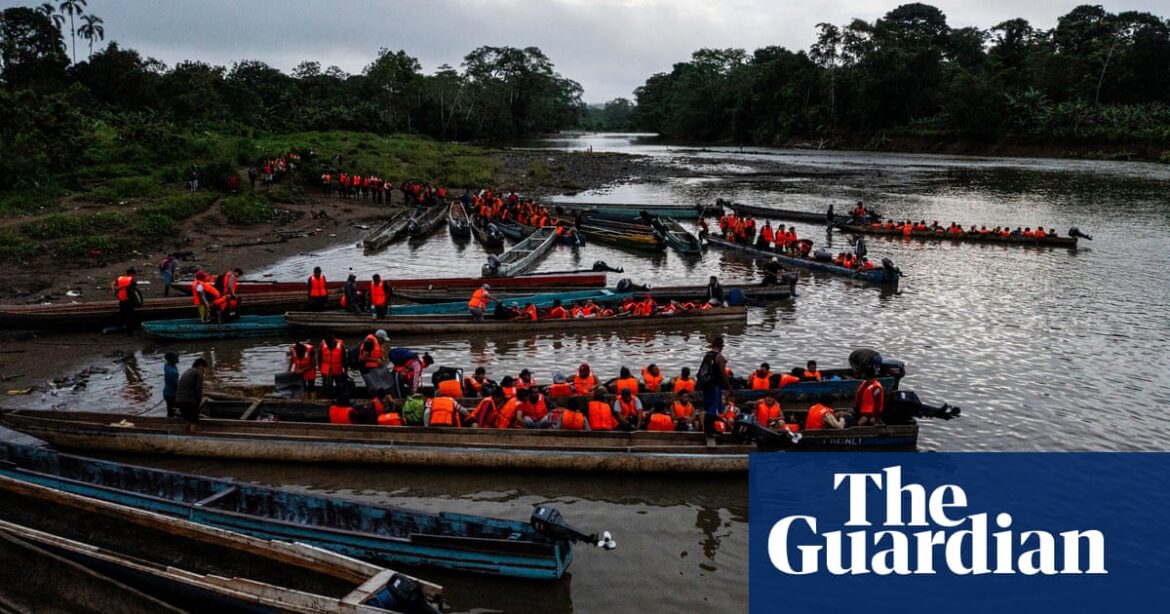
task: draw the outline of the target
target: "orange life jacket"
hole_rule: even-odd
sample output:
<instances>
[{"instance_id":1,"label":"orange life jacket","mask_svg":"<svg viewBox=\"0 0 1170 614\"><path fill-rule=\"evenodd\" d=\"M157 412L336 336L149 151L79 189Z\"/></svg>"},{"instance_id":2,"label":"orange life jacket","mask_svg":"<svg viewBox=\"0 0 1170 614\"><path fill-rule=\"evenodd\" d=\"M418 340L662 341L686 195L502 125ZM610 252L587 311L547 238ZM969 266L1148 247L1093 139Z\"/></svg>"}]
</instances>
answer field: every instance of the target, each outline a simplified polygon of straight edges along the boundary
<instances>
[{"instance_id":1,"label":"orange life jacket","mask_svg":"<svg viewBox=\"0 0 1170 614\"><path fill-rule=\"evenodd\" d=\"M884 388L876 379L865 382L858 388L857 397L860 401L857 405L860 413L863 415L880 416L884 408Z\"/></svg>"},{"instance_id":2,"label":"orange life jacket","mask_svg":"<svg viewBox=\"0 0 1170 614\"><path fill-rule=\"evenodd\" d=\"M486 292L482 287L474 291L468 304L468 308L486 309L488 304L488 298L485 296Z\"/></svg>"},{"instance_id":3,"label":"orange life jacket","mask_svg":"<svg viewBox=\"0 0 1170 614\"><path fill-rule=\"evenodd\" d=\"M572 387L576 395L587 395L592 393L597 384L595 376L591 373L587 378L582 378L578 375L574 376Z\"/></svg>"},{"instance_id":4,"label":"orange life jacket","mask_svg":"<svg viewBox=\"0 0 1170 614\"><path fill-rule=\"evenodd\" d=\"M800 378L789 373L785 373L780 375L779 383L778 388L782 388L790 384L797 383L801 382Z\"/></svg>"},{"instance_id":5,"label":"orange life jacket","mask_svg":"<svg viewBox=\"0 0 1170 614\"><path fill-rule=\"evenodd\" d=\"M805 430L818 430L824 428L824 417L833 412L832 408L819 403L812 406L809 410L806 419Z\"/></svg>"},{"instance_id":6,"label":"orange life jacket","mask_svg":"<svg viewBox=\"0 0 1170 614\"><path fill-rule=\"evenodd\" d=\"M543 394L538 396L537 402L535 404L529 403L525 412L526 417L530 418L535 421L539 421L549 414L550 409Z\"/></svg>"},{"instance_id":7,"label":"orange life jacket","mask_svg":"<svg viewBox=\"0 0 1170 614\"><path fill-rule=\"evenodd\" d=\"M351 424L350 418L350 414L352 410L352 406L342 406L332 405L329 409L329 413L330 423L335 424Z\"/></svg>"},{"instance_id":8,"label":"orange life jacket","mask_svg":"<svg viewBox=\"0 0 1170 614\"><path fill-rule=\"evenodd\" d=\"M323 376L337 376L344 375L345 371L343 363L344 351L344 344L339 339L331 351L323 340L320 347L320 353L321 371Z\"/></svg>"},{"instance_id":9,"label":"orange life jacket","mask_svg":"<svg viewBox=\"0 0 1170 614\"><path fill-rule=\"evenodd\" d=\"M647 428L648 431L671 431L675 430L675 424L671 417L664 413L654 413L650 416Z\"/></svg>"},{"instance_id":10,"label":"orange life jacket","mask_svg":"<svg viewBox=\"0 0 1170 614\"><path fill-rule=\"evenodd\" d=\"M515 398L510 398L503 406L495 416L495 421L494 428L502 429L511 427L518 409L519 401Z\"/></svg>"},{"instance_id":11,"label":"orange life jacket","mask_svg":"<svg viewBox=\"0 0 1170 614\"><path fill-rule=\"evenodd\" d=\"M758 424L765 426L774 421L783 421L781 407L779 403L775 403L770 405L764 400L760 400L757 405L756 412L756 419Z\"/></svg>"},{"instance_id":12,"label":"orange life jacket","mask_svg":"<svg viewBox=\"0 0 1170 614\"><path fill-rule=\"evenodd\" d=\"M376 284L371 283L370 288L370 292L371 304L376 307L381 307L387 305L387 300L384 281Z\"/></svg>"},{"instance_id":13,"label":"orange life jacket","mask_svg":"<svg viewBox=\"0 0 1170 614\"><path fill-rule=\"evenodd\" d=\"M552 307L545 318L548 319L568 319L568 313L563 306Z\"/></svg>"},{"instance_id":14,"label":"orange life jacket","mask_svg":"<svg viewBox=\"0 0 1170 614\"><path fill-rule=\"evenodd\" d=\"M632 377L619 379L615 382L615 393L620 395L624 389L629 389L632 395L637 395L639 391L639 385L637 379Z\"/></svg>"},{"instance_id":15,"label":"orange life jacket","mask_svg":"<svg viewBox=\"0 0 1170 614\"><path fill-rule=\"evenodd\" d=\"M130 300L129 288L134 279L132 276L126 275L117 277L116 282L116 296L118 301L122 302L126 302Z\"/></svg>"},{"instance_id":16,"label":"orange life jacket","mask_svg":"<svg viewBox=\"0 0 1170 614\"><path fill-rule=\"evenodd\" d=\"M673 379L673 392L677 394L684 391L693 393L695 389L695 382L694 378L681 379L681 376Z\"/></svg>"},{"instance_id":17,"label":"orange life jacket","mask_svg":"<svg viewBox=\"0 0 1170 614\"><path fill-rule=\"evenodd\" d=\"M482 389L483 385L473 377L469 377L464 379L464 387L472 389L475 393L474 397L475 396L480 396L482 393Z\"/></svg>"},{"instance_id":18,"label":"orange life jacket","mask_svg":"<svg viewBox=\"0 0 1170 614\"><path fill-rule=\"evenodd\" d=\"M316 377L316 372L313 364L311 346L305 345L306 350L303 357L296 356L296 348L302 344L293 345L292 361L294 370L301 373L304 381L313 381Z\"/></svg>"},{"instance_id":19,"label":"orange life jacket","mask_svg":"<svg viewBox=\"0 0 1170 614\"><path fill-rule=\"evenodd\" d=\"M584 429L585 417L584 413L572 410L566 410L562 413L561 420L561 429L579 431Z\"/></svg>"},{"instance_id":20,"label":"orange life jacket","mask_svg":"<svg viewBox=\"0 0 1170 614\"><path fill-rule=\"evenodd\" d=\"M753 372L749 378L749 387L753 390L765 390L770 388L770 373L761 376L758 370Z\"/></svg>"},{"instance_id":21,"label":"orange life jacket","mask_svg":"<svg viewBox=\"0 0 1170 614\"><path fill-rule=\"evenodd\" d=\"M804 376L805 379L811 381L822 381L822 374L818 371L807 371L806 369Z\"/></svg>"},{"instance_id":22,"label":"orange life jacket","mask_svg":"<svg viewBox=\"0 0 1170 614\"><path fill-rule=\"evenodd\" d=\"M309 280L310 286L309 296L313 298L322 298L327 297L328 294L325 276L323 274L319 276L310 276Z\"/></svg>"},{"instance_id":23,"label":"orange life jacket","mask_svg":"<svg viewBox=\"0 0 1170 614\"><path fill-rule=\"evenodd\" d=\"M377 421L379 425L388 426L403 426L401 414L396 411L389 411L391 412L379 413L377 417Z\"/></svg>"},{"instance_id":24,"label":"orange life jacket","mask_svg":"<svg viewBox=\"0 0 1170 614\"><path fill-rule=\"evenodd\" d=\"M563 397L572 395L572 387L568 384L560 383L558 384L552 384L548 389L548 395L554 397Z\"/></svg>"},{"instance_id":25,"label":"orange life jacket","mask_svg":"<svg viewBox=\"0 0 1170 614\"><path fill-rule=\"evenodd\" d=\"M685 404L679 401L675 401L672 406L672 411L676 419L681 420L688 421L692 419L694 415L694 405L689 402Z\"/></svg>"},{"instance_id":26,"label":"orange life jacket","mask_svg":"<svg viewBox=\"0 0 1170 614\"><path fill-rule=\"evenodd\" d=\"M657 376L650 374L646 368L643 368L641 373L646 391L651 392L656 392L660 391L663 378L660 370Z\"/></svg>"},{"instance_id":27,"label":"orange life jacket","mask_svg":"<svg viewBox=\"0 0 1170 614\"><path fill-rule=\"evenodd\" d=\"M632 397L628 402L619 398L618 403L621 416L628 420L632 417L637 417L637 398Z\"/></svg>"},{"instance_id":28,"label":"orange life jacket","mask_svg":"<svg viewBox=\"0 0 1170 614\"><path fill-rule=\"evenodd\" d=\"M459 398L463 396L463 391L462 386L457 379L449 379L438 383L436 387L436 394L446 397Z\"/></svg>"},{"instance_id":29,"label":"orange life jacket","mask_svg":"<svg viewBox=\"0 0 1170 614\"><path fill-rule=\"evenodd\" d=\"M589 401L588 410L588 416L590 424L592 430L607 431L613 431L617 426L617 422L613 415L611 406L604 401Z\"/></svg>"},{"instance_id":30,"label":"orange life jacket","mask_svg":"<svg viewBox=\"0 0 1170 614\"><path fill-rule=\"evenodd\" d=\"M370 333L365 339L365 341L373 341L373 348L369 355L369 357L363 365L368 368L376 368L380 366L380 360L382 357L382 352L380 344L376 336Z\"/></svg>"},{"instance_id":31,"label":"orange life jacket","mask_svg":"<svg viewBox=\"0 0 1170 614\"><path fill-rule=\"evenodd\" d=\"M536 322L539 318L538 311L535 305L530 304L525 308L524 313L525 318Z\"/></svg>"},{"instance_id":32,"label":"orange life jacket","mask_svg":"<svg viewBox=\"0 0 1170 614\"><path fill-rule=\"evenodd\" d=\"M437 396L431 401L430 426L460 426L460 417L458 413L455 409L455 400L446 396Z\"/></svg>"}]
</instances>

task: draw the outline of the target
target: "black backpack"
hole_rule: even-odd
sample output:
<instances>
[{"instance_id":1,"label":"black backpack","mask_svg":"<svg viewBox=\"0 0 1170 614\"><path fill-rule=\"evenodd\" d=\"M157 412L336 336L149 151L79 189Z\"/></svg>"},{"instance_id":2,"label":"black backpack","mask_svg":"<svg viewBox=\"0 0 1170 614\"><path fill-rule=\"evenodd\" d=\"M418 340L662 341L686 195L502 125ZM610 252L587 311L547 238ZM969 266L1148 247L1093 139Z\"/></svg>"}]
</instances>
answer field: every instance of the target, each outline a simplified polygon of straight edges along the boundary
<instances>
[{"instance_id":1,"label":"black backpack","mask_svg":"<svg viewBox=\"0 0 1170 614\"><path fill-rule=\"evenodd\" d=\"M717 351L712 350L707 352L703 359L696 376L698 384L703 388L709 388L715 385L718 380L715 376Z\"/></svg>"}]
</instances>

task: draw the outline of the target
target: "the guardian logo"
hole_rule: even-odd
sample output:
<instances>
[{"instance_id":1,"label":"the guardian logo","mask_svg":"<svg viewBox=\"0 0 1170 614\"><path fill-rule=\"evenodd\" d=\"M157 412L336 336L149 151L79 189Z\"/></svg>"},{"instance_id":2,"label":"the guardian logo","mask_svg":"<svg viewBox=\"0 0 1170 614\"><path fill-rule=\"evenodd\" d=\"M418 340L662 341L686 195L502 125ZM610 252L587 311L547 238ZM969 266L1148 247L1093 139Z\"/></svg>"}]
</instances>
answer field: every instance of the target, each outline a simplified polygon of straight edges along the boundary
<instances>
[{"instance_id":1,"label":"the guardian logo","mask_svg":"<svg viewBox=\"0 0 1170 614\"><path fill-rule=\"evenodd\" d=\"M833 575L930 575L943 572L959 575L1001 574L1006 575L1061 575L1108 574L1105 565L1105 535L1099 530L1069 530L1054 534L1043 530L1013 530L1013 517L1006 511L969 514L966 491L954 484L945 484L928 491L922 484L902 484L902 466L892 466L879 473L834 473L833 490L848 493L848 521L843 525L860 529L823 531L816 516L800 515L786 516L773 524L768 534L767 553L774 568L787 575L816 574L824 570ZM867 511L868 496L885 497L885 514L879 530L874 530Z\"/></svg>"}]
</instances>

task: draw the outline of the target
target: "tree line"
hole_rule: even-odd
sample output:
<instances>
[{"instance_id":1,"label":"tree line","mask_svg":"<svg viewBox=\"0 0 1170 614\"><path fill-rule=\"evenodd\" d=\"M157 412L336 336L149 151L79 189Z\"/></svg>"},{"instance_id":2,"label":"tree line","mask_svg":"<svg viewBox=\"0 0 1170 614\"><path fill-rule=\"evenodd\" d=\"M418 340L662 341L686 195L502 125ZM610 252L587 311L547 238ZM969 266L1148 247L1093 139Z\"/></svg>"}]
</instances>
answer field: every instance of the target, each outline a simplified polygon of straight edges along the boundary
<instances>
[{"instance_id":1,"label":"tree line","mask_svg":"<svg viewBox=\"0 0 1170 614\"><path fill-rule=\"evenodd\" d=\"M83 140L100 136L101 127L114 127L122 138L149 144L177 128L235 133L352 130L381 133L412 132L446 140L493 140L528 136L574 126L583 114L582 86L556 72L552 61L539 48L479 47L466 55L459 69L443 64L432 74L423 74L419 61L404 51L382 50L359 75L306 60L287 73L256 60L241 60L226 68L191 59L171 67L112 41L94 52L94 43L105 39L101 18L84 14L85 0L62 0L56 5L7 8L0 15L0 114L13 119L0 129L0 146L26 159L21 168L2 167L0 171L34 172L39 168L60 171ZM90 54L76 62L77 38L89 42Z\"/></svg>"},{"instance_id":2,"label":"tree line","mask_svg":"<svg viewBox=\"0 0 1170 614\"><path fill-rule=\"evenodd\" d=\"M1010 19L988 29L948 26L944 13L934 6L917 3L901 5L873 22L856 19L845 25L819 23L817 40L806 53L771 45L748 54L744 49L701 49L669 72L652 75L634 93L636 105L620 98L588 114L599 128L649 130L676 139L777 145L795 139L843 140L880 139L888 135L1044 142L1170 141L1170 22L1147 12L1130 11L1113 14L1099 6L1083 5L1060 17L1053 29L1038 29L1023 19Z\"/></svg>"}]
</instances>

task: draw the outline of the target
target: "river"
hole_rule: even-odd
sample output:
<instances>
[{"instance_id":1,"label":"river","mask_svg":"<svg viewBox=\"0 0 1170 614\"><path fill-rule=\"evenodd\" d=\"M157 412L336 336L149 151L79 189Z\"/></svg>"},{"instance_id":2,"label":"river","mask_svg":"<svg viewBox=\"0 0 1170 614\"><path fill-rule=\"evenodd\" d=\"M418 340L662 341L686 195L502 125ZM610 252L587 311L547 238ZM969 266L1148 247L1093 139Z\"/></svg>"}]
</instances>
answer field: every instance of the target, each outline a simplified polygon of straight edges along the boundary
<instances>
[{"instance_id":1,"label":"river","mask_svg":"<svg viewBox=\"0 0 1170 614\"><path fill-rule=\"evenodd\" d=\"M833 203L839 212L861 199L887 216L973 224L1078 228L1094 237L1076 250L871 239L870 256L891 257L906 275L895 292L836 278L801 273L797 299L750 311L748 325L727 330L696 330L436 339L414 347L429 350L439 364L486 368L496 378L530 367L542 383L586 360L605 377L655 361L670 376L684 365L696 368L708 337L727 333L726 354L737 372L745 373L763 360L784 369L815 359L824 367L843 365L851 349L870 346L906 363L909 374L902 384L929 402L960 405L962 419L922 424L922 450L1166 450L1170 444L1170 425L1161 414L1170 402L1170 201L1166 197L1170 166L1140 163L959 157L747 148L688 148L656 144L631 135L589 135L543 140L526 147L645 155L678 170L677 174L564 197L584 201L697 203L721 197L755 205L822 211ZM743 611L747 602L747 480L559 476L355 469L169 461L178 468L422 508L526 518L533 504L552 501L574 524L613 531L620 548L610 553L577 549L570 579L550 585L527 585L461 577L443 578L455 610L562 611L682 610ZM196 344L132 343L125 364L93 377L83 391L20 401L29 407L81 404L115 410L149 406L160 400L162 352L179 351L185 365L198 354L210 357L220 382L264 384L284 365L288 338ZM292 258L259 273L282 279L304 278L315 264L337 279L348 269L392 277L476 275L487 254L475 243L455 244L443 231L422 243L397 245L371 258L350 244ZM758 280L757 264L714 249L695 259L671 253L651 257L590 244L579 250L560 245L540 264L539 271L587 267L597 259L626 269L620 276L658 285L703 283L709 274L728 282ZM799 234L841 251L849 238L809 224L796 224Z\"/></svg>"}]
</instances>

